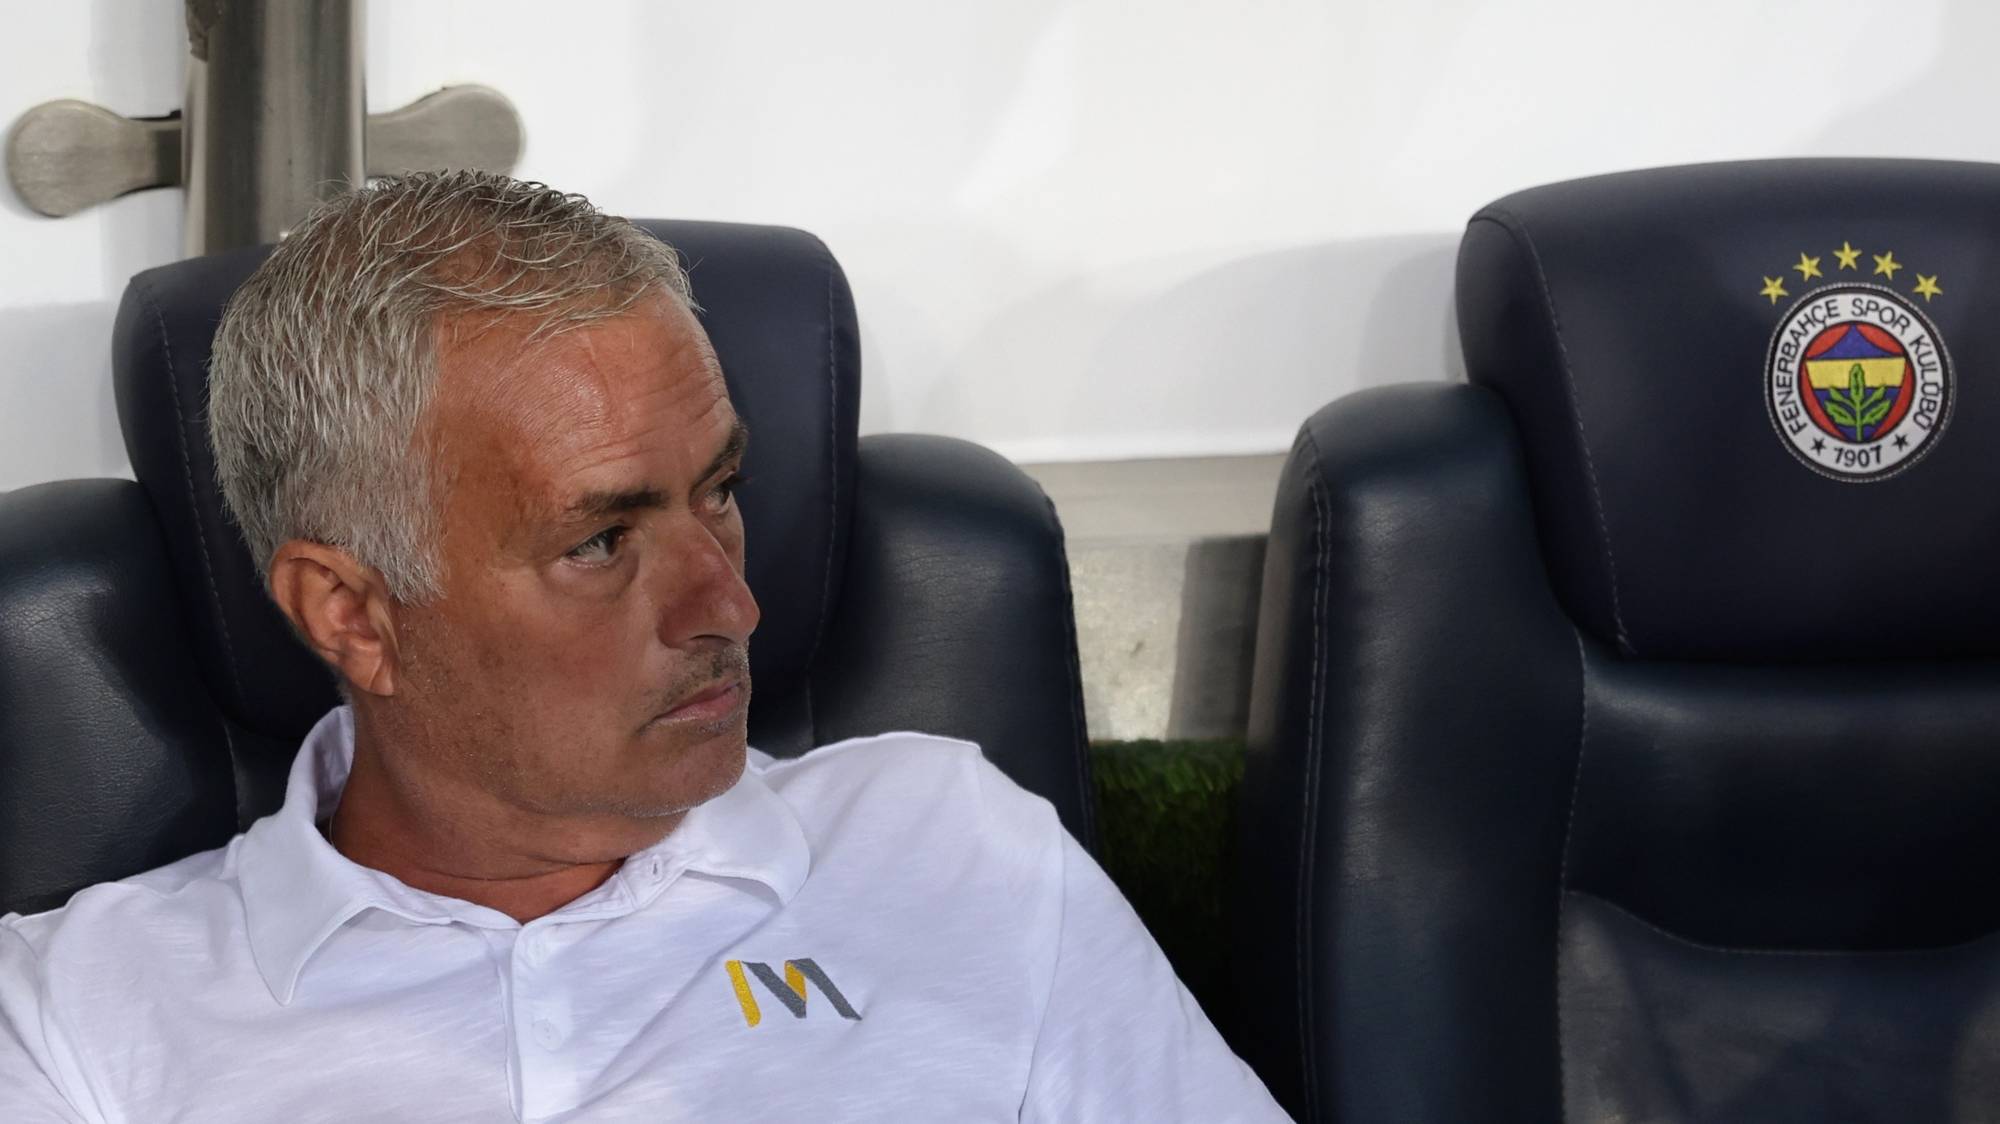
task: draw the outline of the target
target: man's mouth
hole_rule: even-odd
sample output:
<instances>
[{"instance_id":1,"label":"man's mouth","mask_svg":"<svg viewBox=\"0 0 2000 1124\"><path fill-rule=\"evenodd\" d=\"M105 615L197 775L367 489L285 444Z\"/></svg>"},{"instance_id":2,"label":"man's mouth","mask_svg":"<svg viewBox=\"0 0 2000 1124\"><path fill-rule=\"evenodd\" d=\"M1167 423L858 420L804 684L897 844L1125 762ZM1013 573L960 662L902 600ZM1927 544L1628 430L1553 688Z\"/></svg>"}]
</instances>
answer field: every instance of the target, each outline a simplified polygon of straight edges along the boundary
<instances>
[{"instance_id":1,"label":"man's mouth","mask_svg":"<svg viewBox=\"0 0 2000 1124\"><path fill-rule=\"evenodd\" d=\"M736 675L714 683L683 700L654 719L655 723L696 724L712 723L730 716L746 701L745 679Z\"/></svg>"}]
</instances>

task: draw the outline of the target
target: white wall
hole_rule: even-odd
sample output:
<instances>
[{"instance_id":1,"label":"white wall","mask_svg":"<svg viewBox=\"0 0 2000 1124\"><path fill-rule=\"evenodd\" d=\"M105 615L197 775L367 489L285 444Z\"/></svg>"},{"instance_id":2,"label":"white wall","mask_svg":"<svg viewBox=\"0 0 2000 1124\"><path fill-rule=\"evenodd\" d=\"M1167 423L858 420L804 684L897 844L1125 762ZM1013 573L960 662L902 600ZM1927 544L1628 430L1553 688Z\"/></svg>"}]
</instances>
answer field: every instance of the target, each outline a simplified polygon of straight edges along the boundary
<instances>
[{"instance_id":1,"label":"white wall","mask_svg":"<svg viewBox=\"0 0 2000 1124\"><path fill-rule=\"evenodd\" d=\"M627 213L793 223L824 236L849 270L861 312L866 362L865 428L958 433L1028 461L1281 450L1310 409L1354 386L1443 375L1455 361L1448 302L1452 252L1464 217L1489 198L1537 182L1652 164L1792 154L2000 157L1988 109L2000 101L2000 6L1977 0L1619 3L1612 0L993 0L676 0L376 0L369 13L369 102L380 111L457 80L503 89L525 117L529 144L521 170ZM126 469L109 395L105 340L117 297L130 272L178 255L178 192L149 192L64 221L34 217L0 187L0 487ZM0 119L52 97L79 96L131 114L164 112L180 104L181 0L12 1L0 45Z\"/></svg>"}]
</instances>

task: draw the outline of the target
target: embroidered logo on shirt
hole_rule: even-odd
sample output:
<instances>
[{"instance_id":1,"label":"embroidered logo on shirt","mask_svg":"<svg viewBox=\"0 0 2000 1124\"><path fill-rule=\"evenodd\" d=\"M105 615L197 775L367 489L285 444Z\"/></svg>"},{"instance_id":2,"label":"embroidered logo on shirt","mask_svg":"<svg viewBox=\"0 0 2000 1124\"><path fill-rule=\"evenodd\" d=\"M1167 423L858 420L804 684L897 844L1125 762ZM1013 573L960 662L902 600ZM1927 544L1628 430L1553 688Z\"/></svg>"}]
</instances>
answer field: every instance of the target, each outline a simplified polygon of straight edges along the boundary
<instances>
[{"instance_id":1,"label":"embroidered logo on shirt","mask_svg":"<svg viewBox=\"0 0 2000 1124\"><path fill-rule=\"evenodd\" d=\"M782 978L766 963L750 961L728 960L725 967L748 1027L755 1028L762 1020L761 1010L748 981L748 976L754 976L795 1018L802 1019L806 1016L808 981L817 988L838 1014L846 1019L859 1021L862 1017L850 1004L824 971L810 957L784 961Z\"/></svg>"}]
</instances>

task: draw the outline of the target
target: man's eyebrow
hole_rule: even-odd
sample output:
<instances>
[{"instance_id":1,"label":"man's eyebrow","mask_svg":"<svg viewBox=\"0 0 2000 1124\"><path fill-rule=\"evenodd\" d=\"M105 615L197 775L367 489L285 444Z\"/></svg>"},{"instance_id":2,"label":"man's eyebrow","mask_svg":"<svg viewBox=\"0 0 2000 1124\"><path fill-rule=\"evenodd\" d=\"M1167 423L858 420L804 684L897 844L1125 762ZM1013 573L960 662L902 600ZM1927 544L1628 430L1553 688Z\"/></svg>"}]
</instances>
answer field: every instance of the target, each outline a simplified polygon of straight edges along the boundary
<instances>
[{"instance_id":1,"label":"man's eyebrow","mask_svg":"<svg viewBox=\"0 0 2000 1124\"><path fill-rule=\"evenodd\" d=\"M587 521L633 511L666 506L666 494L656 489L642 488L613 491L596 491L587 493L566 507L563 514L565 521ZM710 478L728 464L742 456L747 448L748 428L739 419L735 423L722 448L700 475L702 481Z\"/></svg>"},{"instance_id":2,"label":"man's eyebrow","mask_svg":"<svg viewBox=\"0 0 2000 1124\"><path fill-rule=\"evenodd\" d=\"M726 465L742 457L746 450L750 432L740 418L735 420L729 435L721 449L701 474L700 478L705 480L712 476Z\"/></svg>"},{"instance_id":3,"label":"man's eyebrow","mask_svg":"<svg viewBox=\"0 0 2000 1124\"><path fill-rule=\"evenodd\" d=\"M597 491L586 493L563 511L565 522L594 520L631 511L665 506L666 494L654 489L632 489L619 491Z\"/></svg>"}]
</instances>

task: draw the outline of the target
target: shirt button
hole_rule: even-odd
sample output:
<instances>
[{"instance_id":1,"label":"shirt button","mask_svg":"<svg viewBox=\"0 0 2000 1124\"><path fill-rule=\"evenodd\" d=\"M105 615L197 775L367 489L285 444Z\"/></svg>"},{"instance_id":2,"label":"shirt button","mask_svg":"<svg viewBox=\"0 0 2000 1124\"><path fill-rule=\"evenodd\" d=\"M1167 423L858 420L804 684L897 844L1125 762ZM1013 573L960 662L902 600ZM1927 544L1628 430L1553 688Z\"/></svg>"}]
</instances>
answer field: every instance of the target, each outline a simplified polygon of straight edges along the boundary
<instances>
[{"instance_id":1,"label":"shirt button","mask_svg":"<svg viewBox=\"0 0 2000 1124\"><path fill-rule=\"evenodd\" d=\"M650 880L656 883L660 882L664 876L664 860L658 856L654 856L649 861L647 868L647 875Z\"/></svg>"},{"instance_id":2,"label":"shirt button","mask_svg":"<svg viewBox=\"0 0 2000 1124\"><path fill-rule=\"evenodd\" d=\"M553 1020L546 1018L537 1018L532 1025L532 1031L537 1042L545 1049L554 1050L562 1044L565 1038L563 1031Z\"/></svg>"}]
</instances>

